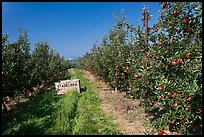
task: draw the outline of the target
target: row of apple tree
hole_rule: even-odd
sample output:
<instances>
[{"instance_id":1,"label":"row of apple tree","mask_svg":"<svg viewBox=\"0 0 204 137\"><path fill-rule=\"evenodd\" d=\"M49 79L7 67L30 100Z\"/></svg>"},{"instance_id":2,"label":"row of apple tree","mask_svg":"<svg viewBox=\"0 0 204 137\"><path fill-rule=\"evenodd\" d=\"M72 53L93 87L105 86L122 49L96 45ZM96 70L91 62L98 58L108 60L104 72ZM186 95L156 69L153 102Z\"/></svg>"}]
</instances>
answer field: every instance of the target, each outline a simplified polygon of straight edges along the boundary
<instances>
[{"instance_id":1,"label":"row of apple tree","mask_svg":"<svg viewBox=\"0 0 204 137\"><path fill-rule=\"evenodd\" d=\"M30 44L27 33L23 32L19 28L19 35L18 39L14 42L9 42L8 38L8 34L2 34L2 90L2 94L3 98L6 97L14 98L20 95L23 95L27 97L30 93L34 93L34 87L38 87L52 81L55 81L65 77L65 71L71 67L71 63L67 60L60 56L57 52L49 48L48 42L39 42L35 45L35 49L30 53Z\"/></svg>"},{"instance_id":2,"label":"row of apple tree","mask_svg":"<svg viewBox=\"0 0 204 137\"><path fill-rule=\"evenodd\" d=\"M114 14L115 24L111 30L106 34L99 45L95 44L89 53L87 53L77 62L77 67L82 68L91 72L101 80L105 81L113 88L126 91L128 97L141 99L142 105L150 115L154 116L152 124L154 128L153 132L157 132L157 134L202 134L202 2L162 2L161 5L158 22L148 29L148 39L145 38L144 28L140 26L134 27L127 22L123 10L121 20Z\"/></svg>"}]
</instances>

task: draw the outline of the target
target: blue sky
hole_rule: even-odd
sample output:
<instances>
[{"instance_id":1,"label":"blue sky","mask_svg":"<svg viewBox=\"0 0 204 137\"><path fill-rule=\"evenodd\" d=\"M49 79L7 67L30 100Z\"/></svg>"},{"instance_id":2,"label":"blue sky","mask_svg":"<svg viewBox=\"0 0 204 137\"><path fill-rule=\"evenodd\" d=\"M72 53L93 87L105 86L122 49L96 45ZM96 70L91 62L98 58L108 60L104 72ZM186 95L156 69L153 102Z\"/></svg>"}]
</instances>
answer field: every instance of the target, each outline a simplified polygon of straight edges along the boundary
<instances>
[{"instance_id":1,"label":"blue sky","mask_svg":"<svg viewBox=\"0 0 204 137\"><path fill-rule=\"evenodd\" d=\"M127 20L135 27L140 23L142 18L141 11L142 7L145 5L149 8L150 14L153 15L149 23L150 27L157 22L158 16L159 11L161 7L158 2L2 2L2 33L8 33L10 42L17 40L18 36L18 28L20 25L22 29L27 31L31 44L31 52L34 48L34 44L37 42L47 40L51 48L55 50L59 53L66 58L74 56L82 56L91 49L96 41L100 43L104 35L114 24L113 12L117 12L116 13L119 18L121 14L121 9L124 9Z\"/></svg>"}]
</instances>

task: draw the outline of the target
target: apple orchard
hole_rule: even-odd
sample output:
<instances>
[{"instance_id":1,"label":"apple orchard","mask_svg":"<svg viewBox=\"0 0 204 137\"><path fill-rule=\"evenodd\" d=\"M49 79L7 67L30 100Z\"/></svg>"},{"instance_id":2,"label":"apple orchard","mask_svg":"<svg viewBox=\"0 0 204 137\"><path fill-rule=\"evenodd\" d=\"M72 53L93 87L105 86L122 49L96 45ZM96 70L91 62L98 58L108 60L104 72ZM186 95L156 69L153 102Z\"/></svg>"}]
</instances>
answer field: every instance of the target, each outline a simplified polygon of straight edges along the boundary
<instances>
[{"instance_id":1,"label":"apple orchard","mask_svg":"<svg viewBox=\"0 0 204 137\"><path fill-rule=\"evenodd\" d=\"M101 80L106 82L113 88L126 91L126 97L141 100L141 105L145 108L146 112L154 117L152 121L153 131L160 135L164 135L166 130L176 134L202 134L202 51L202 2L161 2L161 9L159 12L159 18L157 23L147 30L148 36L145 36L144 28L140 26L134 27L127 22L123 11L120 19L114 14L115 23L113 28L103 37L102 41L99 45L95 44L90 52L85 54L77 63L77 67L90 71Z\"/></svg>"},{"instance_id":2,"label":"apple orchard","mask_svg":"<svg viewBox=\"0 0 204 137\"><path fill-rule=\"evenodd\" d=\"M19 28L19 36L17 41L10 43L8 39L8 34L2 34L2 97L3 111L7 111L5 103L5 98L9 98L11 99L18 100L20 96L28 97L37 93L38 91L34 90L37 88L48 85L51 82L56 81L68 78L65 74L68 68L71 68L71 63L60 56L57 52L49 48L48 42L38 42L33 52L30 54L30 44L28 36L26 31L22 32L21 28Z\"/></svg>"}]
</instances>

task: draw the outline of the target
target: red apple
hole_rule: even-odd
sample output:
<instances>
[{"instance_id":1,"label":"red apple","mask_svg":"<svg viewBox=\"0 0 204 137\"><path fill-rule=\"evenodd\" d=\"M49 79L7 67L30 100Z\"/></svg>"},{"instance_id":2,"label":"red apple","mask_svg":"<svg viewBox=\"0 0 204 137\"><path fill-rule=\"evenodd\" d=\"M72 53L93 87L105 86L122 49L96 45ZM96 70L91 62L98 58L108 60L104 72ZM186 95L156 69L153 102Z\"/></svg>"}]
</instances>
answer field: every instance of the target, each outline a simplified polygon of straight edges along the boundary
<instances>
[{"instance_id":1,"label":"red apple","mask_svg":"<svg viewBox=\"0 0 204 137\"><path fill-rule=\"evenodd\" d=\"M182 121L182 123L186 122L186 118L184 118L180 121Z\"/></svg>"},{"instance_id":2,"label":"red apple","mask_svg":"<svg viewBox=\"0 0 204 137\"><path fill-rule=\"evenodd\" d=\"M140 65L142 65L142 62L140 62Z\"/></svg>"},{"instance_id":3,"label":"red apple","mask_svg":"<svg viewBox=\"0 0 204 137\"><path fill-rule=\"evenodd\" d=\"M174 10L173 13L176 14L180 14L182 12L179 10Z\"/></svg>"},{"instance_id":4,"label":"red apple","mask_svg":"<svg viewBox=\"0 0 204 137\"><path fill-rule=\"evenodd\" d=\"M173 66L177 65L177 62L174 60L172 60L172 64Z\"/></svg>"},{"instance_id":5,"label":"red apple","mask_svg":"<svg viewBox=\"0 0 204 137\"><path fill-rule=\"evenodd\" d=\"M153 105L150 101L149 106L151 106L152 108Z\"/></svg>"},{"instance_id":6,"label":"red apple","mask_svg":"<svg viewBox=\"0 0 204 137\"><path fill-rule=\"evenodd\" d=\"M202 109L199 109L199 112L202 113Z\"/></svg>"},{"instance_id":7,"label":"red apple","mask_svg":"<svg viewBox=\"0 0 204 137\"><path fill-rule=\"evenodd\" d=\"M136 49L136 45L134 45L134 49Z\"/></svg>"},{"instance_id":8,"label":"red apple","mask_svg":"<svg viewBox=\"0 0 204 137\"><path fill-rule=\"evenodd\" d=\"M187 52L186 54L186 58L191 58L192 57L192 53L191 52Z\"/></svg>"},{"instance_id":9,"label":"red apple","mask_svg":"<svg viewBox=\"0 0 204 137\"><path fill-rule=\"evenodd\" d=\"M159 41L159 44L160 46L163 45L163 41Z\"/></svg>"},{"instance_id":10,"label":"red apple","mask_svg":"<svg viewBox=\"0 0 204 137\"><path fill-rule=\"evenodd\" d=\"M193 30L189 27L188 27L184 30L188 33L191 33L192 31Z\"/></svg>"},{"instance_id":11,"label":"red apple","mask_svg":"<svg viewBox=\"0 0 204 137\"><path fill-rule=\"evenodd\" d=\"M177 10L174 10L173 13L176 14L177 14Z\"/></svg>"},{"instance_id":12,"label":"red apple","mask_svg":"<svg viewBox=\"0 0 204 137\"><path fill-rule=\"evenodd\" d=\"M177 95L178 94L174 92L173 94L172 92L172 96L174 99Z\"/></svg>"},{"instance_id":13,"label":"red apple","mask_svg":"<svg viewBox=\"0 0 204 137\"><path fill-rule=\"evenodd\" d=\"M187 100L191 102L193 101L192 98L193 97L189 97Z\"/></svg>"},{"instance_id":14,"label":"red apple","mask_svg":"<svg viewBox=\"0 0 204 137\"><path fill-rule=\"evenodd\" d=\"M161 99L163 97L160 95L159 94L158 99Z\"/></svg>"},{"instance_id":15,"label":"red apple","mask_svg":"<svg viewBox=\"0 0 204 137\"><path fill-rule=\"evenodd\" d=\"M183 135L180 133L176 132L176 135Z\"/></svg>"},{"instance_id":16,"label":"red apple","mask_svg":"<svg viewBox=\"0 0 204 137\"><path fill-rule=\"evenodd\" d=\"M157 131L158 135L163 135L164 133L164 131L160 130Z\"/></svg>"},{"instance_id":17,"label":"red apple","mask_svg":"<svg viewBox=\"0 0 204 137\"><path fill-rule=\"evenodd\" d=\"M148 93L150 91L147 89L146 88L145 93Z\"/></svg>"},{"instance_id":18,"label":"red apple","mask_svg":"<svg viewBox=\"0 0 204 137\"><path fill-rule=\"evenodd\" d=\"M118 69L118 66L116 66L116 69Z\"/></svg>"},{"instance_id":19,"label":"red apple","mask_svg":"<svg viewBox=\"0 0 204 137\"><path fill-rule=\"evenodd\" d=\"M190 20L188 18L184 18L183 21L183 23L187 24L187 22L188 24Z\"/></svg>"},{"instance_id":20,"label":"red apple","mask_svg":"<svg viewBox=\"0 0 204 137\"><path fill-rule=\"evenodd\" d=\"M132 32L132 29L130 29L130 32Z\"/></svg>"},{"instance_id":21,"label":"red apple","mask_svg":"<svg viewBox=\"0 0 204 137\"><path fill-rule=\"evenodd\" d=\"M147 30L148 34L151 30L149 27Z\"/></svg>"},{"instance_id":22,"label":"red apple","mask_svg":"<svg viewBox=\"0 0 204 137\"><path fill-rule=\"evenodd\" d=\"M158 32L158 29L157 28L153 31Z\"/></svg>"},{"instance_id":23,"label":"red apple","mask_svg":"<svg viewBox=\"0 0 204 137\"><path fill-rule=\"evenodd\" d=\"M160 91L162 90L162 87L160 86L156 89Z\"/></svg>"},{"instance_id":24,"label":"red apple","mask_svg":"<svg viewBox=\"0 0 204 137\"><path fill-rule=\"evenodd\" d=\"M160 56L159 55L155 58L158 60L160 60Z\"/></svg>"},{"instance_id":25,"label":"red apple","mask_svg":"<svg viewBox=\"0 0 204 137\"><path fill-rule=\"evenodd\" d=\"M150 56L148 56L148 60L152 60L152 57Z\"/></svg>"},{"instance_id":26,"label":"red apple","mask_svg":"<svg viewBox=\"0 0 204 137\"><path fill-rule=\"evenodd\" d=\"M187 111L190 109L188 107L184 109Z\"/></svg>"},{"instance_id":27,"label":"red apple","mask_svg":"<svg viewBox=\"0 0 204 137\"><path fill-rule=\"evenodd\" d=\"M139 78L139 74L138 76L136 73L135 78Z\"/></svg>"},{"instance_id":28,"label":"red apple","mask_svg":"<svg viewBox=\"0 0 204 137\"><path fill-rule=\"evenodd\" d=\"M166 6L166 4L164 3L162 3L162 7L165 8Z\"/></svg>"},{"instance_id":29,"label":"red apple","mask_svg":"<svg viewBox=\"0 0 204 137\"><path fill-rule=\"evenodd\" d=\"M202 113L202 109L201 108L197 108L197 112L198 110L201 114Z\"/></svg>"},{"instance_id":30,"label":"red apple","mask_svg":"<svg viewBox=\"0 0 204 137\"><path fill-rule=\"evenodd\" d=\"M181 58L176 62L179 64L183 63L184 62L182 58Z\"/></svg>"}]
</instances>

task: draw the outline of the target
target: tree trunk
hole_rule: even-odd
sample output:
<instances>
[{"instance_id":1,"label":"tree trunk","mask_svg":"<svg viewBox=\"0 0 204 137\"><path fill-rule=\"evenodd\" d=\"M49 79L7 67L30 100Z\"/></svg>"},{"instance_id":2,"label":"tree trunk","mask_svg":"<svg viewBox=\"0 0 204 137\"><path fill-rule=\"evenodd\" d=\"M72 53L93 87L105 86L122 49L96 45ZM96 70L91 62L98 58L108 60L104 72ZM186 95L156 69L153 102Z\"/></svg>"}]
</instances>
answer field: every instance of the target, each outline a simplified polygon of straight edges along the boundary
<instances>
[{"instance_id":1,"label":"tree trunk","mask_svg":"<svg viewBox=\"0 0 204 137\"><path fill-rule=\"evenodd\" d=\"M115 92L118 92L118 89L116 85L115 88Z\"/></svg>"}]
</instances>

